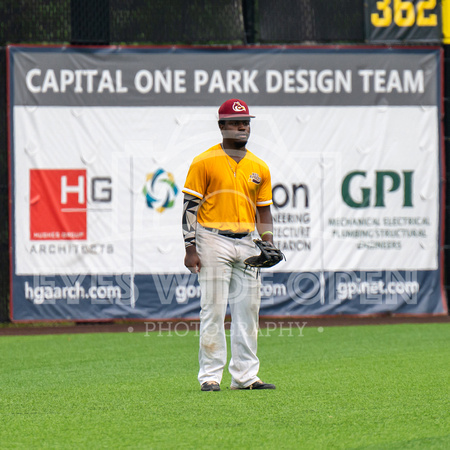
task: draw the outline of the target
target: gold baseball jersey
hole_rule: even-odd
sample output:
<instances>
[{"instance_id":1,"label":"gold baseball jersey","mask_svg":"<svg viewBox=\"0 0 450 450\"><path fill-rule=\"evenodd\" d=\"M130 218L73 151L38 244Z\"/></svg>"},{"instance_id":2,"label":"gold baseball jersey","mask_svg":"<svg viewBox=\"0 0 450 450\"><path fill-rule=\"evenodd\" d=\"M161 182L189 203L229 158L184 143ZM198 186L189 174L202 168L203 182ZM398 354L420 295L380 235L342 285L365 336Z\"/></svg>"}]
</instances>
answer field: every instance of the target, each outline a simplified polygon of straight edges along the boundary
<instances>
[{"instance_id":1,"label":"gold baseball jersey","mask_svg":"<svg viewBox=\"0 0 450 450\"><path fill-rule=\"evenodd\" d=\"M194 196L202 200L197 216L198 222L203 226L237 233L252 232L255 228L256 207L272 205L272 193L270 172L266 163L247 150L243 159L238 163L228 156L222 148L221 144L217 144L201 154L194 158L189 170L183 192Z\"/></svg>"}]
</instances>

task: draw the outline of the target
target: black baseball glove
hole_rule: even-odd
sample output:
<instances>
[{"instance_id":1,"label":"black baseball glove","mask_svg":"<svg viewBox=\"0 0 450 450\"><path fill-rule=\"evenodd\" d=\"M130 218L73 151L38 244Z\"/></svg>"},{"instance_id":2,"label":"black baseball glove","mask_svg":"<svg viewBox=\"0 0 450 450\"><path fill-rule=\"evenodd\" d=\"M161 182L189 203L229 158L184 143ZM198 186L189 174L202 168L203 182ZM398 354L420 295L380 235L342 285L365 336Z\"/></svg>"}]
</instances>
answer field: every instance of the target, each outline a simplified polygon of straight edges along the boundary
<instances>
[{"instance_id":1,"label":"black baseball glove","mask_svg":"<svg viewBox=\"0 0 450 450\"><path fill-rule=\"evenodd\" d=\"M254 239L254 242L261 251L260 255L256 255L248 258L244 261L244 265L248 266L260 268L266 268L271 267L277 264L284 259L286 259L283 253L270 242L258 239Z\"/></svg>"}]
</instances>

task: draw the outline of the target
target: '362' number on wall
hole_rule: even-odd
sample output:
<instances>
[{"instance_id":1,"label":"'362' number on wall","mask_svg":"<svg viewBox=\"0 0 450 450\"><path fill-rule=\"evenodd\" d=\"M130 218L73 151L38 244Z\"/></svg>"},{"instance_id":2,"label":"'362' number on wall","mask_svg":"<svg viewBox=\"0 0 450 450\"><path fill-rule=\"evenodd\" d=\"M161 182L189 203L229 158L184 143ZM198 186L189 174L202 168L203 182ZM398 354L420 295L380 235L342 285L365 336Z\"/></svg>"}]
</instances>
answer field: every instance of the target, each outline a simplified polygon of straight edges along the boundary
<instances>
[{"instance_id":1,"label":"'362' number on wall","mask_svg":"<svg viewBox=\"0 0 450 450\"><path fill-rule=\"evenodd\" d=\"M410 0L393 0L393 7L391 6L392 0L381 0L376 3L378 12L371 14L371 22L376 27L387 27L391 25L393 20L398 27L412 27L415 22L417 26L424 27L428 27L437 26L437 14L425 14L436 7L436 0L422 0L417 2L416 10L414 3Z\"/></svg>"}]
</instances>

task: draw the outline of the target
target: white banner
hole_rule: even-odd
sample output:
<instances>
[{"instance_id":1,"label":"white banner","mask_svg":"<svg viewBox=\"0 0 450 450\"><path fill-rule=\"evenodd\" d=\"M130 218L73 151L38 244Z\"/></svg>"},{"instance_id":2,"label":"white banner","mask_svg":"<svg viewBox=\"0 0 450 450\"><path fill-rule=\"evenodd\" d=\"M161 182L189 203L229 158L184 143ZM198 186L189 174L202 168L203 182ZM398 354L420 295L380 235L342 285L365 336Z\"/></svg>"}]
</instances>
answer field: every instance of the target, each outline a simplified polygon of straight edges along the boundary
<instances>
[{"instance_id":1,"label":"white banner","mask_svg":"<svg viewBox=\"0 0 450 450\"><path fill-rule=\"evenodd\" d=\"M14 113L16 153L15 178L22 181L16 185L17 274L90 273L111 273L120 270L128 273L183 272L184 247L180 222L182 207L181 191L191 160L200 152L219 142L215 107L181 108L82 108L72 107L38 108L16 107ZM287 262L274 268L281 271L389 270L432 270L437 268L439 210L438 139L436 108L394 107L255 107L249 149L266 161L271 169L274 199L275 241L287 256ZM60 184L66 169L85 171L87 223L85 240L43 239L33 237L30 210L45 199L31 203L30 172L38 167L45 171L62 170L57 176ZM158 169L172 174L177 193L166 183L157 182L150 193L158 203L173 195L174 206L160 211L147 205L144 189ZM78 191L72 186L66 196L78 199Z\"/></svg>"}]
</instances>

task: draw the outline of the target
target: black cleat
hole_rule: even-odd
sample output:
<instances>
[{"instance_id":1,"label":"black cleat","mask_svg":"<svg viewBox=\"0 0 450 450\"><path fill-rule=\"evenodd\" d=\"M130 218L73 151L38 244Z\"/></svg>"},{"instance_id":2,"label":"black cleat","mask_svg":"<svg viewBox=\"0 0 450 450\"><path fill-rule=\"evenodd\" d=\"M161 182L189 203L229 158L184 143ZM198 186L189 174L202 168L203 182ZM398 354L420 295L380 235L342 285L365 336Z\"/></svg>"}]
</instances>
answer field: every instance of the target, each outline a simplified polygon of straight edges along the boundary
<instances>
[{"instance_id":1,"label":"black cleat","mask_svg":"<svg viewBox=\"0 0 450 450\"><path fill-rule=\"evenodd\" d=\"M269 389L276 389L276 386L272 384L265 383L260 380L258 380L249 386L245 388L231 387L231 389L236 390L250 390Z\"/></svg>"},{"instance_id":2,"label":"black cleat","mask_svg":"<svg viewBox=\"0 0 450 450\"><path fill-rule=\"evenodd\" d=\"M220 391L220 386L217 382L213 381L206 381L208 382L204 382L201 386L201 391Z\"/></svg>"}]
</instances>

